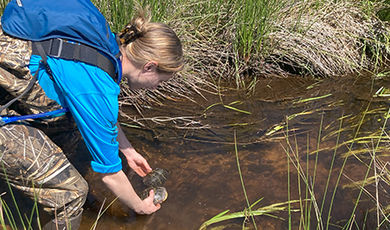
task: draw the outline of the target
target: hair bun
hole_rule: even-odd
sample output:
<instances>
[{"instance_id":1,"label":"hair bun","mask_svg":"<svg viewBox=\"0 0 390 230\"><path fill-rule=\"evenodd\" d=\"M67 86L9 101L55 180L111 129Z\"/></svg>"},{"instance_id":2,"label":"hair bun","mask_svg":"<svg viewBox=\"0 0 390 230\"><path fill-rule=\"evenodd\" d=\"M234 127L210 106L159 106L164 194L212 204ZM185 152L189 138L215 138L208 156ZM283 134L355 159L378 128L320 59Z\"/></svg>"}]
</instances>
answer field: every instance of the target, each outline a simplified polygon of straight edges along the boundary
<instances>
[{"instance_id":1,"label":"hair bun","mask_svg":"<svg viewBox=\"0 0 390 230\"><path fill-rule=\"evenodd\" d=\"M131 23L129 23L119 34L119 38L121 42L121 44L126 45L132 42L138 38L142 36L142 32L139 30L138 30L136 26Z\"/></svg>"},{"instance_id":2,"label":"hair bun","mask_svg":"<svg viewBox=\"0 0 390 230\"><path fill-rule=\"evenodd\" d=\"M125 27L119 34L119 39L120 37L121 44L126 45L132 42L138 38L142 36L147 29L146 28L150 22L151 18L151 13L149 9L149 7L143 8L142 8L138 2L135 2L134 7L135 5L136 12L135 16Z\"/></svg>"}]
</instances>

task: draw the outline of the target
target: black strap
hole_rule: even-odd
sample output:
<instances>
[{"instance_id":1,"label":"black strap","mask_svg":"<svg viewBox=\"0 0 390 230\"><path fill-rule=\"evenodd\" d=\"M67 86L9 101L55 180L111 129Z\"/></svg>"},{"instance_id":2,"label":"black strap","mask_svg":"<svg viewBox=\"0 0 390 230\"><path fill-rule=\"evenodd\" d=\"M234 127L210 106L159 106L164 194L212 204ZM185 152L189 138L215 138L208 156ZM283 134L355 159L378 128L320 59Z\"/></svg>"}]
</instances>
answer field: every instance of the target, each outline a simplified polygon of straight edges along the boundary
<instances>
[{"instance_id":1,"label":"black strap","mask_svg":"<svg viewBox=\"0 0 390 230\"><path fill-rule=\"evenodd\" d=\"M80 61L88 64L96 66L100 68L107 73L116 81L116 72L115 67L112 61L107 57L102 54L96 49L86 45L78 43L68 42L64 40L59 38L58 38L32 43L38 43L42 45L44 51L48 56L70 60ZM37 46L33 45L32 48L32 55L40 55L37 49Z\"/></svg>"}]
</instances>

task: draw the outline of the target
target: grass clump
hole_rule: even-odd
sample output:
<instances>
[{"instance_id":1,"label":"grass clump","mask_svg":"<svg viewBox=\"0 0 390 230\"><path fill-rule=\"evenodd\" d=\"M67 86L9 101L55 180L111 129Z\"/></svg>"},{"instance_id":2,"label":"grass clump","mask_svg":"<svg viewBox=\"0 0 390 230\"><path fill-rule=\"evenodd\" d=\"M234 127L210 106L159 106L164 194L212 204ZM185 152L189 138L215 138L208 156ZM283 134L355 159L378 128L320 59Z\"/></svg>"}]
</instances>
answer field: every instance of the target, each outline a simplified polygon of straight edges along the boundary
<instances>
[{"instance_id":1,"label":"grass clump","mask_svg":"<svg viewBox=\"0 0 390 230\"><path fill-rule=\"evenodd\" d=\"M190 93L200 93L206 88L215 91L217 82L222 79L236 83L236 87L252 87L258 77L269 77L293 75L310 75L317 78L336 77L367 71L377 72L388 61L389 47L389 26L377 17L378 12L389 7L387 1L349 0L326 1L322 0L243 0L216 0L204 1L182 0L139 0L140 5L149 6L154 21L166 23L176 31L183 43L186 66L174 79L155 90L147 90L140 93L130 91L124 80L121 100L123 104L138 104L148 102L161 103L162 98L168 98L167 93L174 96L193 98ZM134 14L135 1L119 0L93 0L93 2L107 18L113 31L118 32L127 24ZM4 7L9 0L1 0L0 8Z\"/></svg>"},{"instance_id":2,"label":"grass clump","mask_svg":"<svg viewBox=\"0 0 390 230\"><path fill-rule=\"evenodd\" d=\"M283 10L281 14L289 16L277 21L276 30L270 33L269 39L273 41L273 52L270 57L279 69L288 71L299 74L310 74L314 76L321 77L339 76L358 72L362 70L371 70L375 71L383 62L387 57L389 49L388 42L388 29L382 22L366 12L366 4L362 1L344 1L332 2L326 1L319 3L315 1L298 2Z\"/></svg>"},{"instance_id":3,"label":"grass clump","mask_svg":"<svg viewBox=\"0 0 390 230\"><path fill-rule=\"evenodd\" d=\"M310 75L316 78L337 77L358 73L362 71L378 72L387 62L389 51L389 29L386 23L377 18L376 13L385 6L382 1L353 0L327 1L314 0L304 1L280 0L245 0L244 2L236 0L214 0L208 1L174 0L161 1L157 0L142 0L141 5L149 5L155 20L169 25L177 32L183 43L186 66L174 79L153 91L148 90L141 93L133 93L124 82L121 100L125 104L137 104L141 108L140 103L150 102L161 103L162 98L170 98L166 95L192 98L191 93L195 92L199 94L206 88L216 92L216 86L221 79L235 83L237 87L246 88L253 87L258 77L268 77L298 75ZM116 0L112 3L104 0L95 0L112 25L114 31L120 30L133 15L133 1Z\"/></svg>"}]
</instances>

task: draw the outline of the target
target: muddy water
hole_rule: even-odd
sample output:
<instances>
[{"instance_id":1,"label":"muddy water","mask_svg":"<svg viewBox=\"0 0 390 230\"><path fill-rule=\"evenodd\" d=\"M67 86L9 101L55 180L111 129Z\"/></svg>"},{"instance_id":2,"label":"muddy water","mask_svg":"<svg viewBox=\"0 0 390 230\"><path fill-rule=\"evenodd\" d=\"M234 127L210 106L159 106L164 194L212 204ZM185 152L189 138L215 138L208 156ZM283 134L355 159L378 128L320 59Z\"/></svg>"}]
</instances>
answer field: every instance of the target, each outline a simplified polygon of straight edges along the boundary
<instances>
[{"instance_id":1,"label":"muddy water","mask_svg":"<svg viewBox=\"0 0 390 230\"><path fill-rule=\"evenodd\" d=\"M311 229L317 226L317 218L322 218L325 228L329 211L331 217L329 229L340 229L349 220L360 190L348 185L365 178L370 160L370 154L378 141L378 137L390 104L390 97L372 97L381 86L390 87L390 80L359 77L352 78L315 80L298 78L277 79L264 79L259 81L254 91L239 91L226 86L222 87L219 94L204 94L206 99L200 97L194 102L185 99L164 101L164 105L144 110L144 116L137 124L124 119L121 121L138 128L126 127L125 131L137 150L147 158L151 166L165 168L171 172L165 185L170 196L158 212L150 216L139 216L124 208L117 202L110 206L99 220L96 229L167 229L171 230L198 229L202 223L223 211L238 212L245 209L246 203L238 171L237 155L249 203L264 198L253 209L289 200L289 191L291 200L305 198L307 193L306 178L313 187L316 205L292 204L293 208L304 210L292 214L292 229L298 229L305 221L305 213L311 213ZM99 182L95 174L89 170L86 175L91 190L86 206L81 229L90 229L94 222L101 207L105 207L114 198ZM375 197L375 186L367 185L365 190L372 195L362 194L354 216L355 225L352 229L362 228L373 229L376 221L375 212L367 212L376 205L371 196ZM255 218L257 229L288 229L288 212L282 211L272 213L276 218L268 216L259 216ZM207 229L242 229L243 218L212 225ZM384 137L376 153L378 160L386 161L389 151L388 137ZM386 205L389 199L387 184L380 181L378 195L381 204ZM126 172L137 190L143 190L141 179L125 167ZM342 168L342 175L331 207L331 198ZM248 219L245 224L250 229L254 229L252 220ZM137 115L131 108L125 108L124 113ZM322 210L322 215L315 215L315 206ZM351 151L357 155L345 158ZM234 136L236 136L237 152L235 151ZM374 170L369 170L368 176L372 176ZM331 166L332 170L326 187ZM389 131L389 124L384 128Z\"/></svg>"}]
</instances>

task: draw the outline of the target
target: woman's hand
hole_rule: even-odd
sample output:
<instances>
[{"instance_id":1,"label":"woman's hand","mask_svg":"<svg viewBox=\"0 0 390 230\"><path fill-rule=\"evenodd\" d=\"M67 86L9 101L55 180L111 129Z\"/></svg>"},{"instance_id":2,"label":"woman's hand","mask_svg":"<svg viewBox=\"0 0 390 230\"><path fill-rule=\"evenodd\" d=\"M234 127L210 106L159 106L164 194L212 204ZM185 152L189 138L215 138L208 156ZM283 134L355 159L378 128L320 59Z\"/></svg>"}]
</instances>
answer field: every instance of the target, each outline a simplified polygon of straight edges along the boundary
<instances>
[{"instance_id":1,"label":"woman's hand","mask_svg":"<svg viewBox=\"0 0 390 230\"><path fill-rule=\"evenodd\" d=\"M155 205L153 202L154 196L153 190L149 193L149 197L143 200L142 201L136 193L130 182L122 170L118 172L112 173L102 174L102 180L105 184L119 199L119 200L137 213L142 214L151 214L161 208L160 204Z\"/></svg>"},{"instance_id":2,"label":"woman's hand","mask_svg":"<svg viewBox=\"0 0 390 230\"><path fill-rule=\"evenodd\" d=\"M154 204L153 199L154 201L154 192L152 188L151 191L149 193L149 197L148 197L143 200L142 201L142 206L140 207L135 207L134 210L136 213L141 214L150 214L155 212L162 207L161 206L160 204Z\"/></svg>"},{"instance_id":3,"label":"woman's hand","mask_svg":"<svg viewBox=\"0 0 390 230\"><path fill-rule=\"evenodd\" d=\"M127 139L126 135L125 135L120 126L118 122L117 124L118 130L118 135L117 139L119 143L119 147L120 151L124 154L127 160L128 164L139 176L143 177L147 174L153 170L151 168L145 159L144 157L143 157L135 150Z\"/></svg>"},{"instance_id":4,"label":"woman's hand","mask_svg":"<svg viewBox=\"0 0 390 230\"><path fill-rule=\"evenodd\" d=\"M124 154L127 160L128 164L139 176L143 177L152 171L152 169L147 162L145 158L140 155L134 148L128 148L124 150L121 150Z\"/></svg>"}]
</instances>

